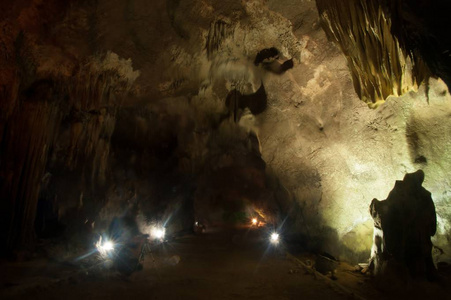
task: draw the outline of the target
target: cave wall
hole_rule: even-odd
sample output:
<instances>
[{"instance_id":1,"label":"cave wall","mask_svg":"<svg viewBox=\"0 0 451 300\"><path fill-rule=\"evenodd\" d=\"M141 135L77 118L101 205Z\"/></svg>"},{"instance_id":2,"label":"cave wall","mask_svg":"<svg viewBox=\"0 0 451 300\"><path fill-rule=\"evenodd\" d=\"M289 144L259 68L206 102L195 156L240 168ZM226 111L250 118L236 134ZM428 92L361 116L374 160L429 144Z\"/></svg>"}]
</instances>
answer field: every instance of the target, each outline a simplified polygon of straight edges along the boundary
<instances>
[{"instance_id":1,"label":"cave wall","mask_svg":"<svg viewBox=\"0 0 451 300\"><path fill-rule=\"evenodd\" d=\"M4 52L2 56L2 113L0 121L1 134L0 138L1 152L0 170L1 178L1 197L6 208L2 210L2 251L20 248L29 249L33 244L35 236L35 220L39 197L42 192L41 186L44 177L48 186L49 176L57 169L64 168L68 170L83 169L78 174L90 183L104 180L107 165L109 140L114 129L114 118L122 97L127 94L130 86L140 73L133 71L129 61L121 59L114 53L92 54L81 47L87 43L86 38L80 38L81 32L70 35L74 38L73 43L79 42L80 48L72 48L63 41L67 37L68 28L62 25L65 21L64 16L70 2L63 5L55 1L44 5L39 1L21 1L4 8L10 16L2 21L2 42ZM67 193L70 189L59 195L62 199L70 198Z\"/></svg>"},{"instance_id":2,"label":"cave wall","mask_svg":"<svg viewBox=\"0 0 451 300\"><path fill-rule=\"evenodd\" d=\"M341 27L329 17L331 29L343 39L351 29L372 47L362 46L354 39L355 47L344 48L329 40L332 32L323 30L317 8L323 1L188 1L101 0L93 2L78 2L62 8L56 2L22 1L15 6L17 16L3 23L17 30L1 37L9 52L3 57L2 92L6 96L0 124L2 153L0 165L2 199L7 199L8 212L18 210L18 223L25 222L26 231L15 224L9 225L29 242L38 198L56 204L59 221L76 229L87 221L100 227L138 201L144 218L169 219L172 211L186 210L186 225L194 218L207 218L212 223L224 220L224 213L241 210L244 202L284 224L285 233L310 249L319 250L356 261L369 258L373 224L368 209L372 198L384 199L397 179L420 168L426 172L425 188L431 191L438 213L438 231L434 242L449 254L449 181L446 176L451 160L446 150L449 145L450 94L442 80L428 79L419 62L411 57L390 32L390 19L384 12L371 7L381 23L369 23L384 39L368 36L368 30L362 23L373 19L353 9L357 22ZM236 123L226 107L226 98L233 89L247 95L256 92L263 84L266 95L266 110L256 115L241 109ZM18 16L22 11L46 11L60 10L56 20L38 14L21 18L39 21L41 25L25 27ZM254 65L257 53L272 46L280 50L277 61ZM274 72L276 65L293 58L293 69ZM328 16L344 17L342 10L331 12L329 6ZM360 98L375 104L372 111ZM18 190L26 190L28 194L15 196ZM11 129L22 132L20 140ZM23 51L21 59L12 58ZM330 1L332 9L339 2ZM387 65L387 57L394 59Z\"/></svg>"},{"instance_id":3,"label":"cave wall","mask_svg":"<svg viewBox=\"0 0 451 300\"><path fill-rule=\"evenodd\" d=\"M294 67L289 76L274 78L274 96L270 98L269 107L260 131L264 159L277 173L280 179L293 194L293 198L298 200L299 228L304 232L317 232L323 240L322 246L330 251L355 260L363 260L371 241L366 237L372 233L372 225L368 217L368 200L374 195L385 199L394 181L403 178L404 174L422 168L426 174L425 187L432 193L437 209L440 227L434 242L449 253L449 224L446 218L446 206L449 201L449 181L446 175L451 157L445 152L448 146L449 118L442 115L448 113L450 106L448 89L442 80L430 79L416 91L405 92L402 96L395 96L396 92L388 93L385 103L374 110L369 110L363 102L359 103L359 95L354 93L353 66L349 68L349 56L341 54L342 46L336 48L318 26L321 21L311 2L305 0L303 9L293 3L289 5L269 2L269 8L278 12L291 21L295 36L308 42L302 52L301 64ZM418 142L419 138L429 140L424 144ZM364 32L358 27L358 23L354 23L355 30ZM423 152L429 153L429 158L423 159ZM384 75L373 70L374 75L380 76ZM311 10L305 10L308 2ZM435 126L431 126L431 120L435 120ZM409 72L400 77L409 76ZM272 88L267 84L268 92Z\"/></svg>"}]
</instances>

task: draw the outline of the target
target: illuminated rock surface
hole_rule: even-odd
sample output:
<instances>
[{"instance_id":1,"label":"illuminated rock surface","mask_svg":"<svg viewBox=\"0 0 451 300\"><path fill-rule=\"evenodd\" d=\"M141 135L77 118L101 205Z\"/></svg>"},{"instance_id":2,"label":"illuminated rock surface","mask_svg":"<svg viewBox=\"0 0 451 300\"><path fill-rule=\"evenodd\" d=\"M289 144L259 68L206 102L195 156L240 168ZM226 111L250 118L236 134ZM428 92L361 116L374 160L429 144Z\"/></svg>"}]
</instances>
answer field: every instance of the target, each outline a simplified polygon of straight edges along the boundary
<instances>
[{"instance_id":1,"label":"illuminated rock surface","mask_svg":"<svg viewBox=\"0 0 451 300\"><path fill-rule=\"evenodd\" d=\"M189 228L196 217L213 223L239 219L244 207L252 207L271 220L283 221L288 234L309 249L326 251L334 255L359 262L369 257L372 239L372 221L368 209L372 198L386 198L395 181L420 168L427 174L423 186L432 193L437 212L437 234L432 241L446 252L439 259L447 260L451 251L449 243L451 214L449 210L451 157L447 150L451 145L451 100L446 84L440 79L427 79L428 86L418 84L428 77L419 61L411 74L408 56L389 32L390 22L361 24L372 17L356 13L353 32L362 34L374 26L384 37L377 40L368 35L364 47L356 40L346 48L328 40L321 26L315 1L143 1L100 0L89 4L78 2L66 4L25 0L3 5L0 66L1 105L0 128L0 194L7 209L2 211L2 248L32 249L36 217L39 235L52 234L61 230L82 235L82 231L100 230L132 203L139 203L142 219L161 220L173 215L173 231ZM239 109L236 122L226 106L227 95L234 90L245 96L256 93L263 83L267 104L254 116L249 109ZM272 47L278 49L279 57L255 66L257 53ZM342 30L336 33L342 38L350 34L347 27L330 16L330 28ZM293 68L278 72L277 66L292 59ZM339 12L318 2L331 16ZM362 100L371 103L383 104L372 110ZM430 67L434 75L446 74L446 69L439 72ZM46 221L56 220L52 229ZM379 17L387 16L375 8Z\"/></svg>"},{"instance_id":2,"label":"illuminated rock surface","mask_svg":"<svg viewBox=\"0 0 451 300\"><path fill-rule=\"evenodd\" d=\"M378 105L391 95L401 95L411 90L416 90L417 86L429 78L429 70L418 56L403 49L397 36L392 35L392 22L389 11L382 2L368 1L349 1L345 3L338 1L325 1L319 0L317 3L323 26L330 39L337 43L346 56L351 72L355 89L359 97L370 105Z\"/></svg>"}]
</instances>

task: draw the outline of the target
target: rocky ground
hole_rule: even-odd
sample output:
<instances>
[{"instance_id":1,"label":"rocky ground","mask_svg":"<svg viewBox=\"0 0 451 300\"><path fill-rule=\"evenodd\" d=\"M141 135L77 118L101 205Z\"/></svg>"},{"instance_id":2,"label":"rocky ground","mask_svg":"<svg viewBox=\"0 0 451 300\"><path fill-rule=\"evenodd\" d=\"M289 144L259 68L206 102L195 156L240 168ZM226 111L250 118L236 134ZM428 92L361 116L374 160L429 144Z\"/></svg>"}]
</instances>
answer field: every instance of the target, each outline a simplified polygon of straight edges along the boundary
<instances>
[{"instance_id":1,"label":"rocky ground","mask_svg":"<svg viewBox=\"0 0 451 300\"><path fill-rule=\"evenodd\" d=\"M113 271L96 272L88 268L83 269L75 265L70 266L42 260L30 262L1 264L2 286L0 297L4 299L160 299L300 299L378 299L389 299L392 294L377 288L369 275L365 275L352 266L345 263L339 263L334 274L321 274L315 271L314 265L318 264L316 255L299 254L294 257L286 254L286 250L295 251L282 242L276 247L268 245L268 229L209 229L202 235L188 235L166 243L145 258L143 271L133 273L130 277L121 277ZM419 285L421 293L429 292L428 296L440 295L448 291L438 283L423 284ZM403 296L408 294L403 289Z\"/></svg>"}]
</instances>

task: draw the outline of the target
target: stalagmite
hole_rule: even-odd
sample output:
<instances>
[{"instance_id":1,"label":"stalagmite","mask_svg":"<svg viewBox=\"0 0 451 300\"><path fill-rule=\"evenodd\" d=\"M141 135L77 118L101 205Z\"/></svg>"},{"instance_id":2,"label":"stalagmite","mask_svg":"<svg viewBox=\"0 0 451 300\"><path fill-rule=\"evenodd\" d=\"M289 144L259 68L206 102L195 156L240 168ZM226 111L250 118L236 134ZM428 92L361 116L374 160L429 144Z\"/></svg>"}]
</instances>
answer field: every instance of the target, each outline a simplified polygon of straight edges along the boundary
<instances>
[{"instance_id":1,"label":"stalagmite","mask_svg":"<svg viewBox=\"0 0 451 300\"><path fill-rule=\"evenodd\" d=\"M424 173L421 169L413 173L406 174L402 181L396 181L395 185L389 194L386 200L380 201L374 198L369 209L373 219L375 228L370 268L378 278L399 276L398 280L407 280L402 277L408 274L414 278L427 278L431 280L435 279L436 271L432 259L432 245L431 238L436 232L436 215L434 203L430 194L422 185L424 178Z\"/></svg>"}]
</instances>

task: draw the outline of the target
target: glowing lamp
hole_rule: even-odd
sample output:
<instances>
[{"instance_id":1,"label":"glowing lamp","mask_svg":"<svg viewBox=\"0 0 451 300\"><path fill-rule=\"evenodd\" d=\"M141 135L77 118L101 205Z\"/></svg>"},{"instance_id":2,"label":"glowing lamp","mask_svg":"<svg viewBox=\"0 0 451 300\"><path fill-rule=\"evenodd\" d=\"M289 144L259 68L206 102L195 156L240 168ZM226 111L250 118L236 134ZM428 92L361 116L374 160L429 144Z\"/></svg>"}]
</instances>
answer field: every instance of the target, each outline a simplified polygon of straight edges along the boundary
<instances>
[{"instance_id":1,"label":"glowing lamp","mask_svg":"<svg viewBox=\"0 0 451 300\"><path fill-rule=\"evenodd\" d=\"M156 239L163 239L165 235L165 229L163 228L154 228L152 231L152 236Z\"/></svg>"},{"instance_id":2,"label":"glowing lamp","mask_svg":"<svg viewBox=\"0 0 451 300\"><path fill-rule=\"evenodd\" d=\"M98 241L95 245L97 249L102 256L107 256L108 254L109 253L114 250L114 246L115 246L113 242L108 240L102 241L102 237L100 237Z\"/></svg>"},{"instance_id":3,"label":"glowing lamp","mask_svg":"<svg viewBox=\"0 0 451 300\"><path fill-rule=\"evenodd\" d=\"M270 242L273 244L278 244L279 242L279 234L277 233L272 233L270 237Z\"/></svg>"},{"instance_id":4,"label":"glowing lamp","mask_svg":"<svg viewBox=\"0 0 451 300\"><path fill-rule=\"evenodd\" d=\"M101 246L103 250L107 252L108 251L110 251L114 249L114 245L111 241L107 241Z\"/></svg>"}]
</instances>

